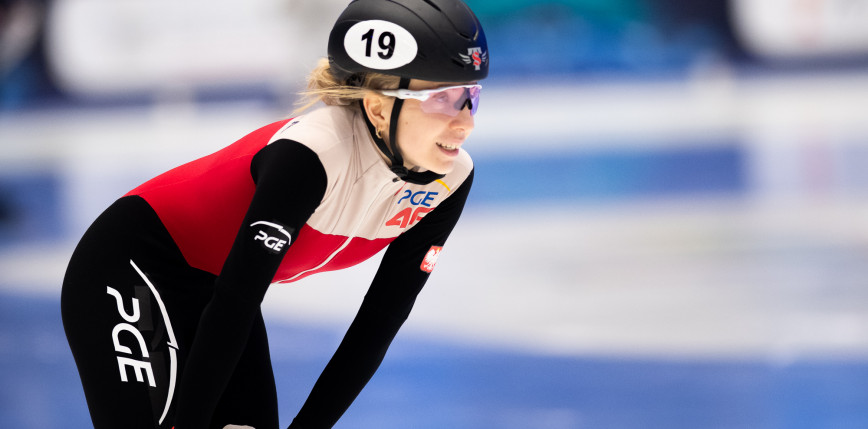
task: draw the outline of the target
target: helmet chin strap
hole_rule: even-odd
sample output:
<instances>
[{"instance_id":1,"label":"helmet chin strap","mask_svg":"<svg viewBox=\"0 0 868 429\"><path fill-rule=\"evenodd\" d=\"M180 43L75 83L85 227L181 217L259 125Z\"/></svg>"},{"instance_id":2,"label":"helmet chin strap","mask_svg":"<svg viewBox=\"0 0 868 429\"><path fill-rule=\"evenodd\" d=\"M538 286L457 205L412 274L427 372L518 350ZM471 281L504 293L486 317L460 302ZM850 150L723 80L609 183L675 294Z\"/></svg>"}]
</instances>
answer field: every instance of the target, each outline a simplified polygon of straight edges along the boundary
<instances>
[{"instance_id":1,"label":"helmet chin strap","mask_svg":"<svg viewBox=\"0 0 868 429\"><path fill-rule=\"evenodd\" d=\"M391 164L390 168L398 177L403 179L409 174L409 170L404 165L404 161L397 144L397 129L399 116L404 100L400 98L395 98L391 113L390 122L391 159ZM410 78L401 77L398 87L400 89L409 89Z\"/></svg>"},{"instance_id":2,"label":"helmet chin strap","mask_svg":"<svg viewBox=\"0 0 868 429\"><path fill-rule=\"evenodd\" d=\"M380 150L390 161L390 170L398 176L394 181L403 180L409 183L425 185L430 183L445 176L445 175L430 171L420 172L410 171L404 166L404 162L397 143L397 133L398 119L404 99L396 98L395 99L390 118L390 131L391 149L383 139L377 136L376 129L368 117L361 99L360 106L371 136ZM401 77L399 85L399 89L409 89L410 78Z\"/></svg>"}]
</instances>

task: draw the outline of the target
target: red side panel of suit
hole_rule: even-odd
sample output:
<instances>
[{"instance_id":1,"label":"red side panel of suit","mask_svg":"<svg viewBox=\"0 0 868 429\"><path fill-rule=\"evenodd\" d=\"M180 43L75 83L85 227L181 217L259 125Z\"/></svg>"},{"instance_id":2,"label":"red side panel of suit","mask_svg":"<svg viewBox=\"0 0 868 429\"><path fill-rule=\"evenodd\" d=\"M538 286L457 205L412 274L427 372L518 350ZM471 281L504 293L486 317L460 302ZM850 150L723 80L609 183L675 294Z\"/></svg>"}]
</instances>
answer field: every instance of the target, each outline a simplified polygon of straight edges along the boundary
<instances>
[{"instance_id":1,"label":"red side panel of suit","mask_svg":"<svg viewBox=\"0 0 868 429\"><path fill-rule=\"evenodd\" d=\"M284 257L284 261L293 261L281 265L275 278L284 281L294 281L319 272L338 270L355 265L371 257L387 246L394 238L367 239L358 237L349 239L344 236L324 234L317 231L306 224L301 230L297 239L289 249Z\"/></svg>"},{"instance_id":2,"label":"red side panel of suit","mask_svg":"<svg viewBox=\"0 0 868 429\"><path fill-rule=\"evenodd\" d=\"M266 145L271 137L287 121L281 121L260 128L220 151L177 167L150 180L131 191L126 195L139 195L147 201L158 215L191 266L218 275L237 234L255 190L255 186L250 171L251 161L256 152Z\"/></svg>"}]
</instances>

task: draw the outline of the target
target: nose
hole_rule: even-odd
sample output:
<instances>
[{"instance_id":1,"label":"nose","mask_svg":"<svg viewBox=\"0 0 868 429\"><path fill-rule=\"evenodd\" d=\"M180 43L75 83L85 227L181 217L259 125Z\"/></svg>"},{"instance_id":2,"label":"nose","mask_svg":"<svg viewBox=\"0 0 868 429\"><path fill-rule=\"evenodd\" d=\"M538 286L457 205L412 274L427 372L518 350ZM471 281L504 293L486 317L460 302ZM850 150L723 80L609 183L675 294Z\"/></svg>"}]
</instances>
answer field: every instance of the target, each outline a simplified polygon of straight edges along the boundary
<instances>
[{"instance_id":1,"label":"nose","mask_svg":"<svg viewBox=\"0 0 868 429\"><path fill-rule=\"evenodd\" d=\"M463 107L453 119L450 124L452 128L458 130L462 130L465 135L470 133L474 128L475 123L474 121L474 117L471 113L471 110L466 103L464 109Z\"/></svg>"}]
</instances>

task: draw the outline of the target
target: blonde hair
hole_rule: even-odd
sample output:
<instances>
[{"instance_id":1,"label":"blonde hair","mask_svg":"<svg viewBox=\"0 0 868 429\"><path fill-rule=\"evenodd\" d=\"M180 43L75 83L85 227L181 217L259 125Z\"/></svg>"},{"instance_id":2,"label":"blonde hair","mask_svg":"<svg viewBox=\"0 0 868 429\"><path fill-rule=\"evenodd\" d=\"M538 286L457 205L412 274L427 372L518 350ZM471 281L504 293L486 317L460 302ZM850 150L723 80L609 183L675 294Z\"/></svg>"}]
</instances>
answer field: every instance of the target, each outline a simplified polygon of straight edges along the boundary
<instances>
[{"instance_id":1,"label":"blonde hair","mask_svg":"<svg viewBox=\"0 0 868 429\"><path fill-rule=\"evenodd\" d=\"M356 102L360 100L373 91L384 89L396 89L399 85L400 77L376 73L367 73L361 86L348 86L337 80L332 73L328 59L322 57L315 68L307 77L307 89L300 93L301 97L297 103L298 107L294 111L294 115L300 114L307 110L320 101L327 105L348 106L355 106Z\"/></svg>"}]
</instances>

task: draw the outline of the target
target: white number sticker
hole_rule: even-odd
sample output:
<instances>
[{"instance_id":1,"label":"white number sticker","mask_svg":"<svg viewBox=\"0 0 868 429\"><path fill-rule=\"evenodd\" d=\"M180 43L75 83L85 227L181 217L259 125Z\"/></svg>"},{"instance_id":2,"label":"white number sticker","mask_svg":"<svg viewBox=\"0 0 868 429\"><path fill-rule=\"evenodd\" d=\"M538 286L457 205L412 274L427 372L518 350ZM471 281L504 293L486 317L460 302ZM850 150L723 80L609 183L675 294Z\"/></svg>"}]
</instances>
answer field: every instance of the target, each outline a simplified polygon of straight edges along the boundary
<instances>
[{"instance_id":1,"label":"white number sticker","mask_svg":"<svg viewBox=\"0 0 868 429\"><path fill-rule=\"evenodd\" d=\"M380 20L369 20L354 24L346 33L344 41L344 47L349 56L358 63L371 69L384 70L394 69L410 63L416 56L418 49L417 43L411 34L404 28L394 23Z\"/></svg>"}]
</instances>

